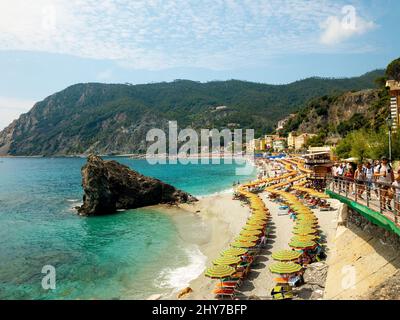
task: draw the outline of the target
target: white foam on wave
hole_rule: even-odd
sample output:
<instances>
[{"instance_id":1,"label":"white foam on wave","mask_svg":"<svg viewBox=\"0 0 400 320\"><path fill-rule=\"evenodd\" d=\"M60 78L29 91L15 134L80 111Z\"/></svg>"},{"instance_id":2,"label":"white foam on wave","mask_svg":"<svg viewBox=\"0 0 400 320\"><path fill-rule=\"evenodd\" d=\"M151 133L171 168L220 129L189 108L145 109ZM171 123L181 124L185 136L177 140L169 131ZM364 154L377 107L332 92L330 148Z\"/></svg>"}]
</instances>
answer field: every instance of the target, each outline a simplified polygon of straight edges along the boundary
<instances>
[{"instance_id":1,"label":"white foam on wave","mask_svg":"<svg viewBox=\"0 0 400 320\"><path fill-rule=\"evenodd\" d=\"M189 260L189 264L185 266L176 268L166 268L161 271L159 275L155 280L155 286L161 288L175 289L173 291L178 291L189 286L190 282L200 276L203 272L206 266L207 257L202 253L197 245L193 245L188 248L184 249L187 255Z\"/></svg>"},{"instance_id":2,"label":"white foam on wave","mask_svg":"<svg viewBox=\"0 0 400 320\"><path fill-rule=\"evenodd\" d=\"M74 212L76 212L76 207L78 206L82 206L83 204L82 200L80 199L66 199L66 201L70 203L69 206L68 210Z\"/></svg>"},{"instance_id":3,"label":"white foam on wave","mask_svg":"<svg viewBox=\"0 0 400 320\"><path fill-rule=\"evenodd\" d=\"M234 189L233 188L230 188L226 189L212 193L203 195L195 196L199 199L200 199L212 196L223 195L233 193Z\"/></svg>"}]
</instances>

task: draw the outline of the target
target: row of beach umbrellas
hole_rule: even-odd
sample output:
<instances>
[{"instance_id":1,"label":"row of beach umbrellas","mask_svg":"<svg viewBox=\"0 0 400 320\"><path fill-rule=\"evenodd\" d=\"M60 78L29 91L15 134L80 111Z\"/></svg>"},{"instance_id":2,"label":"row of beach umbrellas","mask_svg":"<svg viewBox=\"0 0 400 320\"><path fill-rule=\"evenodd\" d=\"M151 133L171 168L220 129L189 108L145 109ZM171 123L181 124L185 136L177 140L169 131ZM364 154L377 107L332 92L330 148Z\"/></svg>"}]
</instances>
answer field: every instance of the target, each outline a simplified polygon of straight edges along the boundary
<instances>
[{"instance_id":1,"label":"row of beach umbrellas","mask_svg":"<svg viewBox=\"0 0 400 320\"><path fill-rule=\"evenodd\" d=\"M221 279L230 277L236 273L236 267L241 263L242 259L241 257L257 246L259 241L264 234L269 217L269 212L264 203L257 195L248 191L247 188L265 182L259 182L257 183L251 183L240 186L237 191L248 200L251 211L252 212L246 223L243 227L239 234L230 245L230 248L221 252L221 256L213 261L213 266L207 269L205 273L205 276L216 279Z\"/></svg>"}]
</instances>

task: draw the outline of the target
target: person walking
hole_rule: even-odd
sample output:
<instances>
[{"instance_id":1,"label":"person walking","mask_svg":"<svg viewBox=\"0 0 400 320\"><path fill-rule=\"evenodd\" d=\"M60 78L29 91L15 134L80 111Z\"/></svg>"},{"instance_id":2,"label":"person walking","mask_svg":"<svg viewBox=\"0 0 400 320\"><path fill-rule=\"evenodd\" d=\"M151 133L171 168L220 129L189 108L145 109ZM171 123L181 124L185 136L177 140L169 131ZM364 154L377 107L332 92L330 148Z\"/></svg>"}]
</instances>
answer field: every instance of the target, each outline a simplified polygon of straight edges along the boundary
<instances>
[{"instance_id":1,"label":"person walking","mask_svg":"<svg viewBox=\"0 0 400 320\"><path fill-rule=\"evenodd\" d=\"M392 169L386 157L382 157L381 162L376 171L375 176L378 178L377 181L380 185L380 207L381 211L385 210L385 206L390 212L392 209L390 205L389 189L392 184L394 180L394 174Z\"/></svg>"},{"instance_id":2,"label":"person walking","mask_svg":"<svg viewBox=\"0 0 400 320\"><path fill-rule=\"evenodd\" d=\"M357 166L357 168L354 174L355 186L355 193L356 193L358 198L363 199L362 194L364 193L365 189L365 184L366 178L365 173L363 169L363 164L361 163L360 162Z\"/></svg>"},{"instance_id":3,"label":"person walking","mask_svg":"<svg viewBox=\"0 0 400 320\"><path fill-rule=\"evenodd\" d=\"M394 196L394 202L396 219L397 219L400 213L400 167L397 171L397 175L394 182L392 184Z\"/></svg>"},{"instance_id":4,"label":"person walking","mask_svg":"<svg viewBox=\"0 0 400 320\"><path fill-rule=\"evenodd\" d=\"M364 166L363 171L364 169L365 183L366 189L367 199L370 199L371 197L371 189L373 188L374 174L374 170L370 162L368 161L367 161Z\"/></svg>"}]
</instances>

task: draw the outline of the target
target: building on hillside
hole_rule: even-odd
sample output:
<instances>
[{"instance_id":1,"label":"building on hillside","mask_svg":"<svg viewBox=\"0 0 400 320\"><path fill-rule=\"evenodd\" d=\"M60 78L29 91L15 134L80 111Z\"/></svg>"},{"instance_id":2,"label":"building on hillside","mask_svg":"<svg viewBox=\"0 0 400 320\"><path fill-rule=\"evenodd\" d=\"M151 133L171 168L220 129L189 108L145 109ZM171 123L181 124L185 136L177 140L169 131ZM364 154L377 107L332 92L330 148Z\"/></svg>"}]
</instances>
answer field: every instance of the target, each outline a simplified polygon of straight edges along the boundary
<instances>
[{"instance_id":1,"label":"building on hillside","mask_svg":"<svg viewBox=\"0 0 400 320\"><path fill-rule=\"evenodd\" d=\"M288 121L292 118L296 116L296 114L290 114L289 116L283 119L278 121L277 124L277 126L276 131L278 132L282 130L283 130L284 127Z\"/></svg>"},{"instance_id":2,"label":"building on hillside","mask_svg":"<svg viewBox=\"0 0 400 320\"><path fill-rule=\"evenodd\" d=\"M255 152L264 151L265 149L265 140L263 139L253 139L249 141L250 142L246 144L246 148L248 152Z\"/></svg>"},{"instance_id":3,"label":"building on hillside","mask_svg":"<svg viewBox=\"0 0 400 320\"><path fill-rule=\"evenodd\" d=\"M313 134L304 133L299 135L294 138L294 148L295 150L299 150L303 149L305 144L306 144L308 140L317 135Z\"/></svg>"},{"instance_id":4,"label":"building on hillside","mask_svg":"<svg viewBox=\"0 0 400 320\"><path fill-rule=\"evenodd\" d=\"M390 109L392 121L392 129L396 131L400 124L400 82L393 80L388 80L386 83L386 87L388 87L390 91Z\"/></svg>"},{"instance_id":5,"label":"building on hillside","mask_svg":"<svg viewBox=\"0 0 400 320\"><path fill-rule=\"evenodd\" d=\"M277 135L265 135L264 137L266 148L267 149L272 148L273 146L273 142L278 139L279 139L279 136Z\"/></svg>"},{"instance_id":6,"label":"building on hillside","mask_svg":"<svg viewBox=\"0 0 400 320\"><path fill-rule=\"evenodd\" d=\"M278 138L274 140L273 143L272 148L273 146L274 151L280 152L284 150L286 147L286 139L284 138Z\"/></svg>"},{"instance_id":7,"label":"building on hillside","mask_svg":"<svg viewBox=\"0 0 400 320\"><path fill-rule=\"evenodd\" d=\"M287 140L287 144L289 149L295 149L295 141L296 133L294 132L290 132L288 135Z\"/></svg>"}]
</instances>

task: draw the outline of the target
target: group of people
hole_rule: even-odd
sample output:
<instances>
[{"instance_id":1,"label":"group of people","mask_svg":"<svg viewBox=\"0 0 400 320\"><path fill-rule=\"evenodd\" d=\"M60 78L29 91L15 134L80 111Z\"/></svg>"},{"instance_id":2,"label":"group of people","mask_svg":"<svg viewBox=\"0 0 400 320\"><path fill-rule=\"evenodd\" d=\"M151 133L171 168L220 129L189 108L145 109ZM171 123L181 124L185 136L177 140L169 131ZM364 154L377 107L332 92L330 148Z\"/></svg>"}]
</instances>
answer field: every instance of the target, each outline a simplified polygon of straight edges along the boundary
<instances>
[{"instance_id":1,"label":"group of people","mask_svg":"<svg viewBox=\"0 0 400 320\"><path fill-rule=\"evenodd\" d=\"M395 209L398 214L400 211L400 167L395 174L393 167L385 156L380 159L372 162L366 161L363 163L335 163L332 167L332 175L335 181L335 187L342 189L344 188L347 192L355 195L362 200L364 192L368 198L371 198L371 190L375 193L376 197L380 199L380 206L381 210L387 209L392 211L391 200L395 199ZM343 179L346 180L355 183L344 183Z\"/></svg>"}]
</instances>

